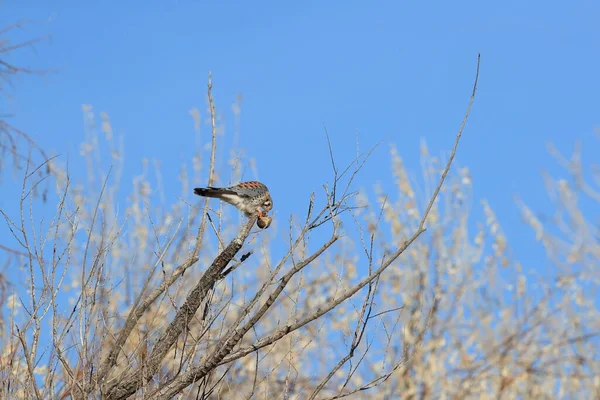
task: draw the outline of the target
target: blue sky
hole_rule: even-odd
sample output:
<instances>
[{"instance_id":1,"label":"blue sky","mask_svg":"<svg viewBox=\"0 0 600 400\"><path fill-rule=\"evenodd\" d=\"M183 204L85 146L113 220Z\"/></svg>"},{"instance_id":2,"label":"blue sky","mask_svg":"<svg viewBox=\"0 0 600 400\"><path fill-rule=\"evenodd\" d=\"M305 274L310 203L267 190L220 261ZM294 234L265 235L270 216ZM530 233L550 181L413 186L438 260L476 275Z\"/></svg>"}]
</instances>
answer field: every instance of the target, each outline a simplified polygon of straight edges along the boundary
<instances>
[{"instance_id":1,"label":"blue sky","mask_svg":"<svg viewBox=\"0 0 600 400\"><path fill-rule=\"evenodd\" d=\"M457 164L471 168L476 210L480 199L486 198L496 212L517 257L524 262L540 259L533 233L522 223L512 197L517 193L538 212L550 210L540 170L560 171L544 147L548 140L568 154L576 138L584 141L584 158L591 162L598 157L598 143L593 134L600 121L600 31L598 2L437 2L357 1L335 2L212 2L163 0L141 2L108 2L24 1L5 3L0 8L0 24L4 26L26 17L34 22L10 36L14 42L49 33L52 39L12 56L11 61L31 68L51 68L56 71L43 76L17 79L7 108L13 124L35 136L41 145L63 156L76 157L83 134L81 104L90 104L110 115L116 133L123 136L126 155L125 180L139 173L141 157L163 160L163 176L176 176L181 162L189 162L194 136L189 110L197 106L204 112L207 72L213 72L215 102L224 117L228 138L234 133L230 107L239 93L243 96L239 143L258 163L259 178L271 187L278 215L303 214L309 193L331 177L323 126L327 128L340 161L352 160L357 136L364 150L383 140L384 144L365 170L360 185L391 180L387 143L395 143L411 171L419 177L419 143L424 138L435 155L449 151L469 100L478 52L483 56L477 99L458 153ZM178 196L176 179L164 188ZM222 149L220 167L225 167L226 149ZM244 178L257 178L248 171Z\"/></svg>"}]
</instances>

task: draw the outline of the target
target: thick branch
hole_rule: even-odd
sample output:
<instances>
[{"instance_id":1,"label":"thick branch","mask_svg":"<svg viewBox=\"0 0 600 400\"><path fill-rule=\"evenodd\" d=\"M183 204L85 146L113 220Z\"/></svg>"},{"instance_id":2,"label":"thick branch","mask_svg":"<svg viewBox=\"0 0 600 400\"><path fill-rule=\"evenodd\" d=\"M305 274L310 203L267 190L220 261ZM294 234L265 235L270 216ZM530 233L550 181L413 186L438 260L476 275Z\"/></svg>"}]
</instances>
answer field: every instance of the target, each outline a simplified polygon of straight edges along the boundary
<instances>
[{"instance_id":1,"label":"thick branch","mask_svg":"<svg viewBox=\"0 0 600 400\"><path fill-rule=\"evenodd\" d=\"M243 227L238 234L216 259L204 274L163 334L148 357L146 365L124 378L122 382L109 390L108 399L124 399L136 392L142 386L145 381L149 381L159 369L164 358L181 333L185 330L209 292L218 280L223 271L241 248L257 218L250 218Z\"/></svg>"},{"instance_id":2,"label":"thick branch","mask_svg":"<svg viewBox=\"0 0 600 400\"><path fill-rule=\"evenodd\" d=\"M253 328L256 324L274 303L294 274L301 270L312 262L317 258L339 239L339 236L333 235L323 246L310 256L301 262L293 269L281 279L281 282L277 288L269 297L253 317L241 328L235 330L232 336L228 338L224 338L223 343L219 349L204 362L197 366L192 368L180 376L163 389L156 395L155 399L167 400L172 398L175 394L179 393L186 387L202 378L219 365L223 364L222 360L228 355L249 330Z\"/></svg>"},{"instance_id":3,"label":"thick branch","mask_svg":"<svg viewBox=\"0 0 600 400\"><path fill-rule=\"evenodd\" d=\"M102 382L116 364L119 353L125 344L131 333L139 320L162 293L163 293L190 267L198 261L198 254L201 247L203 234L205 230L209 199L206 198L199 228L193 253L182 264L178 266L168 278L146 298L142 301L141 296L136 300L141 303L135 306L128 316L123 328L119 333L116 341L112 347L108 356L99 369L97 376L97 381ZM208 79L207 93L212 124L212 139L208 186L211 186L214 182L214 176L216 148L216 122L215 109L212 94L212 74L209 72Z\"/></svg>"}]
</instances>

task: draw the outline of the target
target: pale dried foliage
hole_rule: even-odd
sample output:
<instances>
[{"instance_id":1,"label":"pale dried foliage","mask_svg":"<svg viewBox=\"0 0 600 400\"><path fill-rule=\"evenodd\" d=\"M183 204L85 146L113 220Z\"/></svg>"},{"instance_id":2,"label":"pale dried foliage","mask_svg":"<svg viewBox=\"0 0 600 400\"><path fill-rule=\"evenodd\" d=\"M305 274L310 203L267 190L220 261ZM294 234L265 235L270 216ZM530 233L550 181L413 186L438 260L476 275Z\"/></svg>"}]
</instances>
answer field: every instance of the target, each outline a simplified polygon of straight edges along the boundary
<instances>
[{"instance_id":1,"label":"pale dried foliage","mask_svg":"<svg viewBox=\"0 0 600 400\"><path fill-rule=\"evenodd\" d=\"M540 265L521 266L510 253L509 243L489 204L471 205L471 179L468 168L454 168L442 186L440 179L448 165L421 147L422 180L406 169L396 147L390 147L394 191L361 184L361 167L372 152L359 153L349 167L339 165L332 152L333 177L320 193L306 194L308 210L288 219L276 214L272 227L262 231L243 221L233 209L191 197L191 188L206 183L233 183L241 178L240 163L233 148L228 170L218 177L214 167L219 123L209 91L209 109L191 112L200 147L190 168L184 165L179 176L181 196L171 203L165 200L160 164L144 159L141 174L128 181L122 175L123 150L106 114L96 115L90 105L83 108L86 138L80 152L87 166L78 184L71 181L68 167L51 160L56 192L56 214L52 220L40 221L30 191L39 181L28 166L21 196L21 213L3 216L25 254L10 265L29 277L25 288L15 287L7 300L0 358L1 398L179 398L440 398L521 398L592 397L599 392L597 361L596 269L599 251L597 228L584 217L575 199L585 186L556 185L558 217L552 221L562 230L551 231L523 205L524 215L553 258L553 273L539 274ZM197 287L201 300L197 313L189 301ZM482 209L485 220L478 222L471 215L474 207ZM214 268L230 255L229 270ZM174 343L169 345L164 332L172 330ZM144 310L131 325L131 317L138 310ZM213 275L207 286L200 284Z\"/></svg>"}]
</instances>

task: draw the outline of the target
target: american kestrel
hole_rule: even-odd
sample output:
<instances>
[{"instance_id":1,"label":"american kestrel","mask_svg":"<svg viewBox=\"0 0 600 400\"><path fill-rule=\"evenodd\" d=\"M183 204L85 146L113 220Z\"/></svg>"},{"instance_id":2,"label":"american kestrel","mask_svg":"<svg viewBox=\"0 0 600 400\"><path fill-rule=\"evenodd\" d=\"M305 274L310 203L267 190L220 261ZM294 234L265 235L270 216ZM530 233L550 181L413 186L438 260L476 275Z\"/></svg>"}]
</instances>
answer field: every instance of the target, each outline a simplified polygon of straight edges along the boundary
<instances>
[{"instance_id":1,"label":"american kestrel","mask_svg":"<svg viewBox=\"0 0 600 400\"><path fill-rule=\"evenodd\" d=\"M264 216L273 208L273 203L267 186L257 181L249 181L240 183L231 187L223 188L210 187L206 188L195 188L194 193L200 196L217 198L233 205L241 211L248 217L255 213L260 217Z\"/></svg>"}]
</instances>

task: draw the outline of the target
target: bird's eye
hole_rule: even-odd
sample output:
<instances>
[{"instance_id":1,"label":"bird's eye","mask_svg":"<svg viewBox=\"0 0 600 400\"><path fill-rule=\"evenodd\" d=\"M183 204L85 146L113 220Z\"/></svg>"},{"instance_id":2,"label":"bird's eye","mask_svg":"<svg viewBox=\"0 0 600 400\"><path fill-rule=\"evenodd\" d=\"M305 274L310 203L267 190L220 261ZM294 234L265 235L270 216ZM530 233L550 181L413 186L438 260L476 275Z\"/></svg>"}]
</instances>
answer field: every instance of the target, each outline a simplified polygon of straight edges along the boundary
<instances>
[{"instance_id":1,"label":"bird's eye","mask_svg":"<svg viewBox=\"0 0 600 400\"><path fill-rule=\"evenodd\" d=\"M269 200L267 200L262 204L266 207L270 207L272 204L273 203Z\"/></svg>"}]
</instances>

